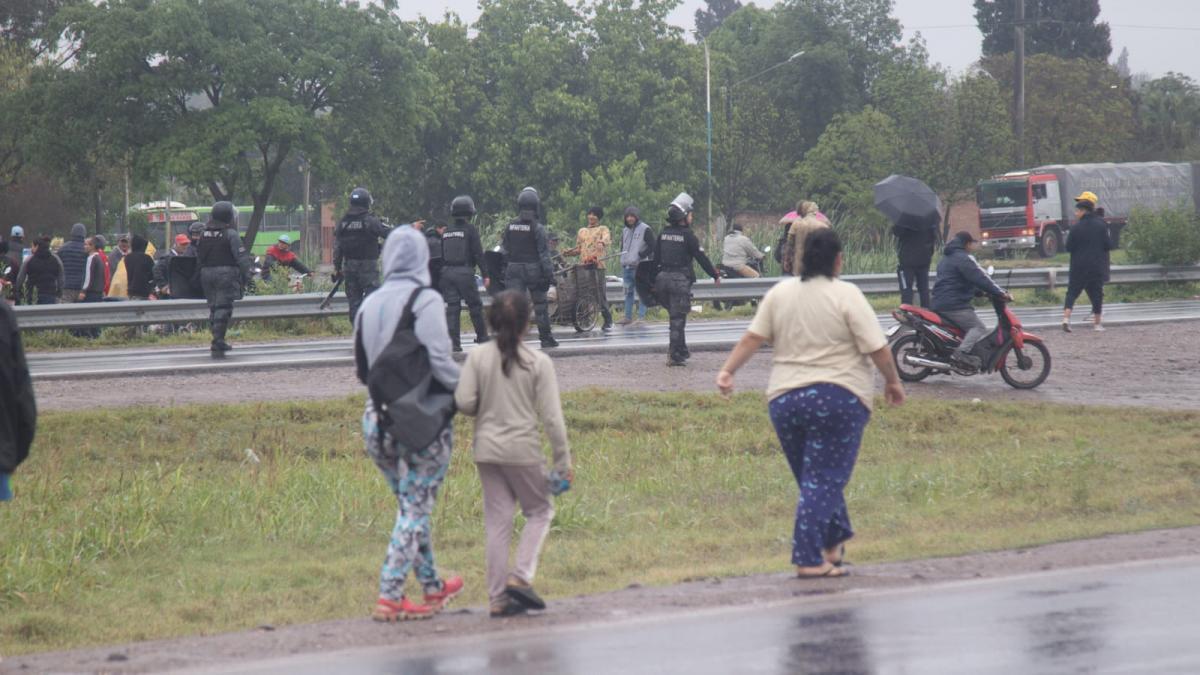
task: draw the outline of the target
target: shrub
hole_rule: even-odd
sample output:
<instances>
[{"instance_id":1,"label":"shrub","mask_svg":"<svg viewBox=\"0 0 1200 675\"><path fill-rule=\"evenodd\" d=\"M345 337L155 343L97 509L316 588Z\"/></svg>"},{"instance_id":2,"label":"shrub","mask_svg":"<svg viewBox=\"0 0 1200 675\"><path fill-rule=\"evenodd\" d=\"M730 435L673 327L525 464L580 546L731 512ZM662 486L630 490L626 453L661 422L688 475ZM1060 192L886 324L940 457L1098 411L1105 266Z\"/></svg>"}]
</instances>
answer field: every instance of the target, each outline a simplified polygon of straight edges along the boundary
<instances>
[{"instance_id":1,"label":"shrub","mask_svg":"<svg viewBox=\"0 0 1200 675\"><path fill-rule=\"evenodd\" d=\"M1122 236L1122 242L1129 252L1130 258L1133 262L1169 265L1190 265L1200 261L1200 221L1193 209L1182 203L1180 205L1159 210L1135 209Z\"/></svg>"}]
</instances>

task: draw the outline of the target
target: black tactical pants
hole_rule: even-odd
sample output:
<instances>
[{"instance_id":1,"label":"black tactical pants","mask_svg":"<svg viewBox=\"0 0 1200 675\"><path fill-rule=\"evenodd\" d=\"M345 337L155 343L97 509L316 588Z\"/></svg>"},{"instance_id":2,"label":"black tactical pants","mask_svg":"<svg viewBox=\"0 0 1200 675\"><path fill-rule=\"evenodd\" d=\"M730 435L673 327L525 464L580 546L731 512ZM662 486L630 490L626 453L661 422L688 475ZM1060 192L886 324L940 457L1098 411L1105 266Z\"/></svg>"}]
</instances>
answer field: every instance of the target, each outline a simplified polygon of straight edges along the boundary
<instances>
[{"instance_id":1,"label":"black tactical pants","mask_svg":"<svg viewBox=\"0 0 1200 675\"><path fill-rule=\"evenodd\" d=\"M240 268L232 266L222 266L220 267L207 267L200 270L201 283L210 313L210 324L213 343L224 342L227 330L232 318L234 302L242 297L241 272Z\"/></svg>"},{"instance_id":2,"label":"black tactical pants","mask_svg":"<svg viewBox=\"0 0 1200 675\"><path fill-rule=\"evenodd\" d=\"M488 333L482 310L482 303L472 269L464 266L448 266L441 269L439 289L446 303L446 315L449 332L454 348L462 346L460 340L462 301L466 302L469 315L476 331L476 342L485 342L488 338Z\"/></svg>"},{"instance_id":3,"label":"black tactical pants","mask_svg":"<svg viewBox=\"0 0 1200 675\"><path fill-rule=\"evenodd\" d=\"M540 263L510 263L506 266L505 279L506 290L513 290L521 292L528 292L533 305L540 338L551 337L552 333L548 311L547 292L547 281L544 277Z\"/></svg>"},{"instance_id":4,"label":"black tactical pants","mask_svg":"<svg viewBox=\"0 0 1200 675\"><path fill-rule=\"evenodd\" d=\"M656 280L655 293L661 304L667 309L669 316L669 358L676 362L682 362L691 356L687 347L685 333L687 317L690 310L692 281L686 273L680 272L663 271L659 273Z\"/></svg>"},{"instance_id":5,"label":"black tactical pants","mask_svg":"<svg viewBox=\"0 0 1200 675\"><path fill-rule=\"evenodd\" d=\"M342 270L347 298L349 305L349 317L353 326L359 308L366 297L380 287L378 261L374 259L344 259Z\"/></svg>"}]
</instances>

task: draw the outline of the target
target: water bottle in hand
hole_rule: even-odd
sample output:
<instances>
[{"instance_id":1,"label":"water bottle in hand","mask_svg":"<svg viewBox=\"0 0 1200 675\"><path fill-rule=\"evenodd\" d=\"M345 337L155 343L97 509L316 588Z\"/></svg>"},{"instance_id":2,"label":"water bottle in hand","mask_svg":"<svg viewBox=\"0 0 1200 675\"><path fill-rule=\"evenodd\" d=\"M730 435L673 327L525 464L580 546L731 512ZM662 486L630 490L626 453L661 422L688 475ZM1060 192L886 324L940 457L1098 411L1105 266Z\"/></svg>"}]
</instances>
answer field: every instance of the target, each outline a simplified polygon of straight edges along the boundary
<instances>
[{"instance_id":1,"label":"water bottle in hand","mask_svg":"<svg viewBox=\"0 0 1200 675\"><path fill-rule=\"evenodd\" d=\"M554 496L558 496L569 490L571 486L571 482L561 473L557 470L552 470L548 477L548 485L550 493Z\"/></svg>"}]
</instances>

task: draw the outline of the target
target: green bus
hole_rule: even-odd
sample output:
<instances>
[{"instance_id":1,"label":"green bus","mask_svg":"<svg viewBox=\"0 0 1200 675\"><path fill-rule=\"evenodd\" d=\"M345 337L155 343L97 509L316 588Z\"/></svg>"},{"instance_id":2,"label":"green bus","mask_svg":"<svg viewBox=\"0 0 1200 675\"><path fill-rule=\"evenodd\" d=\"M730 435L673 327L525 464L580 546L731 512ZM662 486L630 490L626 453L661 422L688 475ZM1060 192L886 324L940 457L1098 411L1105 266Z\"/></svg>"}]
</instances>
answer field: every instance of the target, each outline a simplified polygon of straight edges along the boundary
<instances>
[{"instance_id":1,"label":"green bus","mask_svg":"<svg viewBox=\"0 0 1200 675\"><path fill-rule=\"evenodd\" d=\"M304 212L300 209L285 210L284 208L268 205L265 210L264 218L252 249L252 255L263 255L268 247L274 244L280 236L286 234L291 238L293 246L298 246L303 236L303 222ZM253 212L253 206L237 206L239 217L239 229L244 232ZM200 222L207 222L211 212L211 205L202 207L188 207L188 211L196 214L197 218ZM173 218L173 229L178 227ZM185 227L181 231L187 231Z\"/></svg>"}]
</instances>

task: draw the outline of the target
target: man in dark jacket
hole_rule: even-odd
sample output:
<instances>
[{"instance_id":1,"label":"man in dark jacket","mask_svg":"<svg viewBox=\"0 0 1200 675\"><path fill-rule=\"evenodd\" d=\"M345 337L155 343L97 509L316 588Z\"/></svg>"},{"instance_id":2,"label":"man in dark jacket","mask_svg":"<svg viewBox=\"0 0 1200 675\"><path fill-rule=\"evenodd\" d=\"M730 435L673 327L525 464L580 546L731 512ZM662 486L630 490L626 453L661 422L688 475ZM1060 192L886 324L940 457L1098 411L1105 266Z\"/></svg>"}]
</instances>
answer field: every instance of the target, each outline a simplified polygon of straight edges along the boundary
<instances>
[{"instance_id":1,"label":"man in dark jacket","mask_svg":"<svg viewBox=\"0 0 1200 675\"><path fill-rule=\"evenodd\" d=\"M959 232L946 246L937 269L937 277L932 296L931 309L952 322L964 331L962 342L952 355L952 359L961 365L977 368L982 364L980 358L970 353L974 346L988 331L973 309L972 302L978 292L999 296L1011 301L1013 297L996 284L980 266L971 253L979 249L979 243L967 232Z\"/></svg>"},{"instance_id":2,"label":"man in dark jacket","mask_svg":"<svg viewBox=\"0 0 1200 675\"><path fill-rule=\"evenodd\" d=\"M1104 331L1101 321L1104 284L1108 270L1109 253L1112 247L1108 226L1103 217L1096 213L1097 197L1093 192L1083 192L1076 200L1076 212L1077 222L1070 230L1066 245L1070 257L1068 290L1066 295L1062 325L1064 331L1070 332L1070 319L1075 301L1085 290L1092 305L1094 331Z\"/></svg>"},{"instance_id":3,"label":"man in dark jacket","mask_svg":"<svg viewBox=\"0 0 1200 675\"><path fill-rule=\"evenodd\" d=\"M896 240L896 247L898 258L897 274L900 288L902 304L913 304L915 287L919 295L921 307L930 308L929 270L936 242L936 226L930 226L926 223L919 223L916 227L904 221L907 216L902 218L892 227L892 233Z\"/></svg>"},{"instance_id":4,"label":"man in dark jacket","mask_svg":"<svg viewBox=\"0 0 1200 675\"><path fill-rule=\"evenodd\" d=\"M10 477L27 456L34 437L36 425L36 406L29 373L22 347L15 314L5 302L0 302L0 399L5 403L0 409L0 501L6 501L12 498L9 482Z\"/></svg>"},{"instance_id":5,"label":"man in dark jacket","mask_svg":"<svg viewBox=\"0 0 1200 675\"><path fill-rule=\"evenodd\" d=\"M63 292L64 278L64 269L61 261L51 250L49 236L41 236L33 242L32 254L23 261L15 285L14 296L19 299L19 303L44 305L57 304Z\"/></svg>"},{"instance_id":6,"label":"man in dark jacket","mask_svg":"<svg viewBox=\"0 0 1200 675\"><path fill-rule=\"evenodd\" d=\"M154 261L146 252L149 242L142 236L136 234L132 236L131 249L123 258L125 265L127 280L128 295L131 300L147 300L154 292Z\"/></svg>"},{"instance_id":7,"label":"man in dark jacket","mask_svg":"<svg viewBox=\"0 0 1200 675\"><path fill-rule=\"evenodd\" d=\"M191 240L187 234L180 234L175 237L174 246L161 255L154 264L152 274L157 296L161 299L170 297L170 265L172 258L181 257L195 256Z\"/></svg>"},{"instance_id":8,"label":"man in dark jacket","mask_svg":"<svg viewBox=\"0 0 1200 675\"><path fill-rule=\"evenodd\" d=\"M719 284L720 276L701 247L696 236L689 228L693 221L693 199L686 193L680 193L670 205L667 214L667 225L658 236L655 248L654 259L659 269L655 282L655 293L661 304L667 308L669 316L669 366L684 366L690 355L686 342L686 320L690 310L692 285L695 281L694 261Z\"/></svg>"},{"instance_id":9,"label":"man in dark jacket","mask_svg":"<svg viewBox=\"0 0 1200 675\"><path fill-rule=\"evenodd\" d=\"M72 303L80 301L80 296L84 286L84 279L86 275L88 254L85 250L86 227L81 223L77 223L72 226L70 237L59 249L57 254L64 267L65 283L62 293L63 302Z\"/></svg>"}]
</instances>

